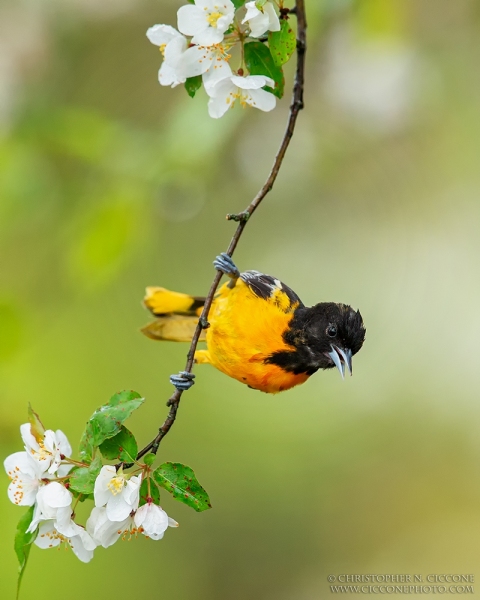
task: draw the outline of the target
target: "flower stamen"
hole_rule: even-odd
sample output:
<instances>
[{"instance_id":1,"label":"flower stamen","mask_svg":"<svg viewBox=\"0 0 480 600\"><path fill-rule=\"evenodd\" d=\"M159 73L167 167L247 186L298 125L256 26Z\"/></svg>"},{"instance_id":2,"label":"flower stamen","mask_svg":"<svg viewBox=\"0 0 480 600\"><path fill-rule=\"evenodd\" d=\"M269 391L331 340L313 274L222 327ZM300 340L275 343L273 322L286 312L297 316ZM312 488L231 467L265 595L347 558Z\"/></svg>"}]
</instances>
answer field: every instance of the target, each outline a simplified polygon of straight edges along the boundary
<instances>
[{"instance_id":1,"label":"flower stamen","mask_svg":"<svg viewBox=\"0 0 480 600\"><path fill-rule=\"evenodd\" d=\"M117 495L121 493L122 492L125 485L125 479L122 477L116 476L118 477L114 477L107 483L107 487L109 490L113 495Z\"/></svg>"},{"instance_id":2,"label":"flower stamen","mask_svg":"<svg viewBox=\"0 0 480 600\"><path fill-rule=\"evenodd\" d=\"M217 28L217 23L219 19L223 16L224 16L222 13L218 12L212 12L214 13L210 13L207 17L207 20L210 26L214 28Z\"/></svg>"}]
</instances>

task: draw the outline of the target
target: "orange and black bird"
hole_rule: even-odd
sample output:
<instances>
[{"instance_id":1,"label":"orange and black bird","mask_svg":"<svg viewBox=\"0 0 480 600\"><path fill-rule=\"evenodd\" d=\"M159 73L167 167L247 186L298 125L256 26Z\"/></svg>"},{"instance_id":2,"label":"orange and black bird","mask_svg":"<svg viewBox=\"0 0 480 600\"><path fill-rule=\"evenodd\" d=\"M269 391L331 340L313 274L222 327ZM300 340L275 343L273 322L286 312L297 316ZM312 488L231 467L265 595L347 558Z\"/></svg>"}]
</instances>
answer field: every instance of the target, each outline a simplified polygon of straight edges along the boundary
<instances>
[{"instance_id":1,"label":"orange and black bird","mask_svg":"<svg viewBox=\"0 0 480 600\"><path fill-rule=\"evenodd\" d=\"M231 279L216 292L209 316L210 326L202 332L201 340L206 341L208 349L195 352L195 362L211 364L221 371L254 389L269 393L277 393L291 388L304 382L319 369L337 368L343 379L346 367L352 374L352 356L360 350L364 342L366 332L360 312L343 303L323 302L307 308L295 292L276 278L256 271L239 272L229 255L224 253L215 259L214 266ZM155 315L157 319L142 329L143 334L155 340L190 341L206 298L191 296L156 287L147 287L144 305ZM193 385L193 374L181 372L169 379L178 390L186 390Z\"/></svg>"}]
</instances>

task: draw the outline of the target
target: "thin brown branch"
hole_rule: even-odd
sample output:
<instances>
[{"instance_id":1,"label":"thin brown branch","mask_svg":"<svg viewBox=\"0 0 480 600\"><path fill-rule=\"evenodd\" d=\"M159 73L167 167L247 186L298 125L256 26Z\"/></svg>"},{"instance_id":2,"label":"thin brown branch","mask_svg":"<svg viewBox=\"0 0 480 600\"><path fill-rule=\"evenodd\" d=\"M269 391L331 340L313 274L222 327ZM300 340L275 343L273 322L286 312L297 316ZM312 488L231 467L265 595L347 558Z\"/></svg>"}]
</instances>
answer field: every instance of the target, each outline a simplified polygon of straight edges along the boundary
<instances>
[{"instance_id":1,"label":"thin brown branch","mask_svg":"<svg viewBox=\"0 0 480 600\"><path fill-rule=\"evenodd\" d=\"M307 27L304 0L297 0L294 8L289 11L297 17L297 62L292 101L286 130L269 175L261 189L249 205L243 212L233 215L227 215L227 219L236 221L239 223L228 247L227 254L232 256L242 234L249 219L273 186L275 182L294 131L299 112L304 106L303 98L306 44L306 31ZM208 317L215 293L223 274L219 270L216 274L207 296L204 307L192 339L186 362L185 371L192 372L195 352L202 330L208 326ZM170 407L168 415L155 438L144 448L139 453L137 459L150 452L156 453L162 440L170 430L175 421L183 391L176 390L166 404Z\"/></svg>"}]
</instances>

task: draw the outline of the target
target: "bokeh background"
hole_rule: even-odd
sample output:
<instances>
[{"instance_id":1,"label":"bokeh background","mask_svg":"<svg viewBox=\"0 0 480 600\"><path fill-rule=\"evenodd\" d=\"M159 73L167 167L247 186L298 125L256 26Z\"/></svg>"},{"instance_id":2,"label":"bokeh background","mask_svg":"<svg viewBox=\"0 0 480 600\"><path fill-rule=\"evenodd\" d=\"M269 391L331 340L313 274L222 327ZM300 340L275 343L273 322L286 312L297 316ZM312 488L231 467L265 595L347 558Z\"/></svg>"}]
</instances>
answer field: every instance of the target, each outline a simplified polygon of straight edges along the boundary
<instances>
[{"instance_id":1,"label":"bokeh background","mask_svg":"<svg viewBox=\"0 0 480 600\"><path fill-rule=\"evenodd\" d=\"M308 0L309 40L306 107L274 190L248 226L234 258L240 267L274 274L295 289L306 304L340 300L361 309L367 328L367 343L354 360L354 377L342 382L337 372L319 373L301 387L275 397L254 392L207 366L197 369L197 384L183 399L177 424L161 447L160 458L190 464L210 494L214 509L199 515L165 495L163 507L181 523L159 543L141 538L96 551L93 562L84 566L70 552L33 549L24 581L23 598L42 600L63 589L71 599L148 597L175 600L314 600L331 597L326 575L345 573L480 573L480 372L479 368L480 6L477 0ZM75 446L88 416L118 389L136 389L148 400L129 422L141 445L151 439L166 413L169 374L183 368L186 346L154 343L138 332L149 319L140 302L146 285L159 285L203 295L213 278L212 258L226 247L234 227L223 215L243 209L263 182L282 135L288 111L288 97L270 114L237 108L218 122L208 118L204 94L191 101L182 88L166 89L158 85L159 52L145 37L146 28L155 23L175 23L178 0L1 0L0 8L0 447L2 456L21 449L18 429L30 401L48 428L64 430ZM5 490L0 496L1 598L14 597L16 560L12 547L15 525L23 510L8 503Z\"/></svg>"}]
</instances>

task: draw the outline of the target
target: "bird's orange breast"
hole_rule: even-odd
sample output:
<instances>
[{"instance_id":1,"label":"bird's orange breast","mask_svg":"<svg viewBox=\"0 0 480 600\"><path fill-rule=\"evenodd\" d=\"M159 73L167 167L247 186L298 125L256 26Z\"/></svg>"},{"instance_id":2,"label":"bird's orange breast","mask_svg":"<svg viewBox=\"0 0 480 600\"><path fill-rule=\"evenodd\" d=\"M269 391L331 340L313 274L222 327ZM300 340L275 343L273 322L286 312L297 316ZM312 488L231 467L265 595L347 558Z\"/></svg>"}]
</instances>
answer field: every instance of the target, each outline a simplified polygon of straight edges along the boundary
<instances>
[{"instance_id":1,"label":"bird's orange breast","mask_svg":"<svg viewBox=\"0 0 480 600\"><path fill-rule=\"evenodd\" d=\"M285 343L283 336L293 315L293 311L289 301L280 289L267 300L255 295L246 283L239 278L231 289L228 282L222 286L216 296L209 315L210 326L207 330L207 345L211 363L222 372L256 389L270 393L276 393L290 388L307 380L309 375L288 372L276 365L264 362L275 351L294 351L293 347ZM287 311L287 301L290 308Z\"/></svg>"}]
</instances>

